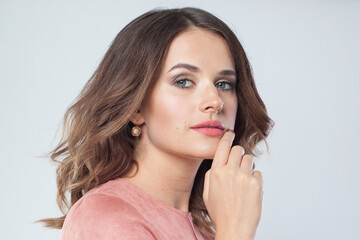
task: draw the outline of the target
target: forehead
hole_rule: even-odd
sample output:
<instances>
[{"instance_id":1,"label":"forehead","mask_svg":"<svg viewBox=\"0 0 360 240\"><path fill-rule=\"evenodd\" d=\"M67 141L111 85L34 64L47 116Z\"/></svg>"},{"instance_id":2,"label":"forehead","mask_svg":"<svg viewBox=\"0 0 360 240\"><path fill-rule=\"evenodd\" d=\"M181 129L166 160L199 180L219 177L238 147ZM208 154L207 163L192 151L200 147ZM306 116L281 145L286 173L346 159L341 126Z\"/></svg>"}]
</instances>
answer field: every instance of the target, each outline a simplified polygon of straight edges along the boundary
<instances>
[{"instance_id":1,"label":"forehead","mask_svg":"<svg viewBox=\"0 0 360 240\"><path fill-rule=\"evenodd\" d=\"M169 70L174 65L178 63L186 63L194 65L198 67L202 70L220 71L224 69L231 69L235 70L235 67L232 55L227 43L224 38L219 35L204 29L194 28L181 33L174 38L170 45L164 64L164 70Z\"/></svg>"}]
</instances>

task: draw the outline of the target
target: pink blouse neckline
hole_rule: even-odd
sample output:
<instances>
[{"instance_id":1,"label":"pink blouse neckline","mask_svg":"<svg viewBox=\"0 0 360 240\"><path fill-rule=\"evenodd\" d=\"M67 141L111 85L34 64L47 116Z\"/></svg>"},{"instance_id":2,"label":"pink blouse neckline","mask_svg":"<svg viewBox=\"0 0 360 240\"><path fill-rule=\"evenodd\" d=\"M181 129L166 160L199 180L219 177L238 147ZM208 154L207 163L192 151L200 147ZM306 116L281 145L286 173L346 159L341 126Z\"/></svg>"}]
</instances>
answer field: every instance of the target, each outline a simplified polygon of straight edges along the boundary
<instances>
[{"instance_id":1,"label":"pink blouse neckline","mask_svg":"<svg viewBox=\"0 0 360 240\"><path fill-rule=\"evenodd\" d=\"M149 200L162 207L163 208L167 209L176 213L180 215L191 219L192 217L191 212L187 212L168 205L168 204L165 203L159 200L147 193L142 189L133 183L123 178L119 178L117 179L112 180L115 181L123 181L127 183L130 187L146 200Z\"/></svg>"}]
</instances>

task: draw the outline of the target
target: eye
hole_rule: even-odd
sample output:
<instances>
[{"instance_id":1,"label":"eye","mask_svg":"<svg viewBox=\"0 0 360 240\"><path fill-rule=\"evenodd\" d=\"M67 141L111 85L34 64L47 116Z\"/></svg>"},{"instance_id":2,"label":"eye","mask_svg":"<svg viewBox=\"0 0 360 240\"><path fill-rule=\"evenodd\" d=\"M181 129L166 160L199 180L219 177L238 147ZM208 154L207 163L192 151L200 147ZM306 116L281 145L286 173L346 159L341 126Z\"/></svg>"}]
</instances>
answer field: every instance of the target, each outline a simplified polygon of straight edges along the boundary
<instances>
[{"instance_id":1,"label":"eye","mask_svg":"<svg viewBox=\"0 0 360 240\"><path fill-rule=\"evenodd\" d=\"M223 81L221 82L217 82L215 85L216 87L221 89L224 90L232 90L233 88L232 84L228 82Z\"/></svg>"},{"instance_id":2,"label":"eye","mask_svg":"<svg viewBox=\"0 0 360 240\"><path fill-rule=\"evenodd\" d=\"M186 79L182 79L175 82L175 83L178 87L183 88L187 88L191 87L192 83L190 80Z\"/></svg>"}]
</instances>

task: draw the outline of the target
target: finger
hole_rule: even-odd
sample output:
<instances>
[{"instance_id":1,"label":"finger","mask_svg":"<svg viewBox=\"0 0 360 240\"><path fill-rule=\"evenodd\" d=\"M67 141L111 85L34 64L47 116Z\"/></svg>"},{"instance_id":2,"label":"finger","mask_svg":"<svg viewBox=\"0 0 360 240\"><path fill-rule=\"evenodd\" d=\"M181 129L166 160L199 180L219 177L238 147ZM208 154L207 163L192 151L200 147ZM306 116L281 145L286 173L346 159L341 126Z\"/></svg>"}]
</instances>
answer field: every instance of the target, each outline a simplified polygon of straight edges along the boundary
<instances>
[{"instance_id":1,"label":"finger","mask_svg":"<svg viewBox=\"0 0 360 240\"><path fill-rule=\"evenodd\" d=\"M246 172L252 173L250 172L252 172L253 164L253 157L251 155L245 154L242 158L240 165L240 168Z\"/></svg>"},{"instance_id":2,"label":"finger","mask_svg":"<svg viewBox=\"0 0 360 240\"><path fill-rule=\"evenodd\" d=\"M263 180L262 173L259 171L257 170L252 173L252 174L261 184L262 185L263 184Z\"/></svg>"},{"instance_id":3,"label":"finger","mask_svg":"<svg viewBox=\"0 0 360 240\"><path fill-rule=\"evenodd\" d=\"M203 197L204 201L207 201L208 199L209 187L210 171L211 170L208 170L205 175L204 180Z\"/></svg>"},{"instance_id":4,"label":"finger","mask_svg":"<svg viewBox=\"0 0 360 240\"><path fill-rule=\"evenodd\" d=\"M243 147L237 145L232 147L229 155L227 165L231 167L235 167L238 168L240 167L240 163L243 156L245 152Z\"/></svg>"},{"instance_id":5,"label":"finger","mask_svg":"<svg viewBox=\"0 0 360 240\"><path fill-rule=\"evenodd\" d=\"M217 147L215 155L212 163L212 167L210 168L214 168L225 165L227 162L233 140L235 136L235 134L231 131L227 131L221 139Z\"/></svg>"},{"instance_id":6,"label":"finger","mask_svg":"<svg viewBox=\"0 0 360 240\"><path fill-rule=\"evenodd\" d=\"M252 174L253 176L260 180L262 180L262 174L259 170L255 170Z\"/></svg>"}]
</instances>

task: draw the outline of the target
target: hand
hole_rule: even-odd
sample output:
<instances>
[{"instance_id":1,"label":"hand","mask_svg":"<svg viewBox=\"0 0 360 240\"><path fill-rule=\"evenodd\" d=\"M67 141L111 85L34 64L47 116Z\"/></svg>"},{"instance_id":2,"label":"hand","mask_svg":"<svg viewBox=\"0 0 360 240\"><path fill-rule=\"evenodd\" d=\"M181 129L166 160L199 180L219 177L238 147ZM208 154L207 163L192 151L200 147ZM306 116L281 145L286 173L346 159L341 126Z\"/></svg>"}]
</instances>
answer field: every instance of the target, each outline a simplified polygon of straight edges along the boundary
<instances>
[{"instance_id":1,"label":"hand","mask_svg":"<svg viewBox=\"0 0 360 240\"><path fill-rule=\"evenodd\" d=\"M218 145L213 161L211 169L205 174L203 198L205 205L214 224L216 229L216 235L227 236L226 239L230 239L230 236L237 237L236 239L253 239L260 220L262 205L262 187L263 185L261 172L257 171L252 172L253 166L253 158L249 155L244 155L244 149L238 145L231 147L235 134L229 130L223 136Z\"/></svg>"}]
</instances>

